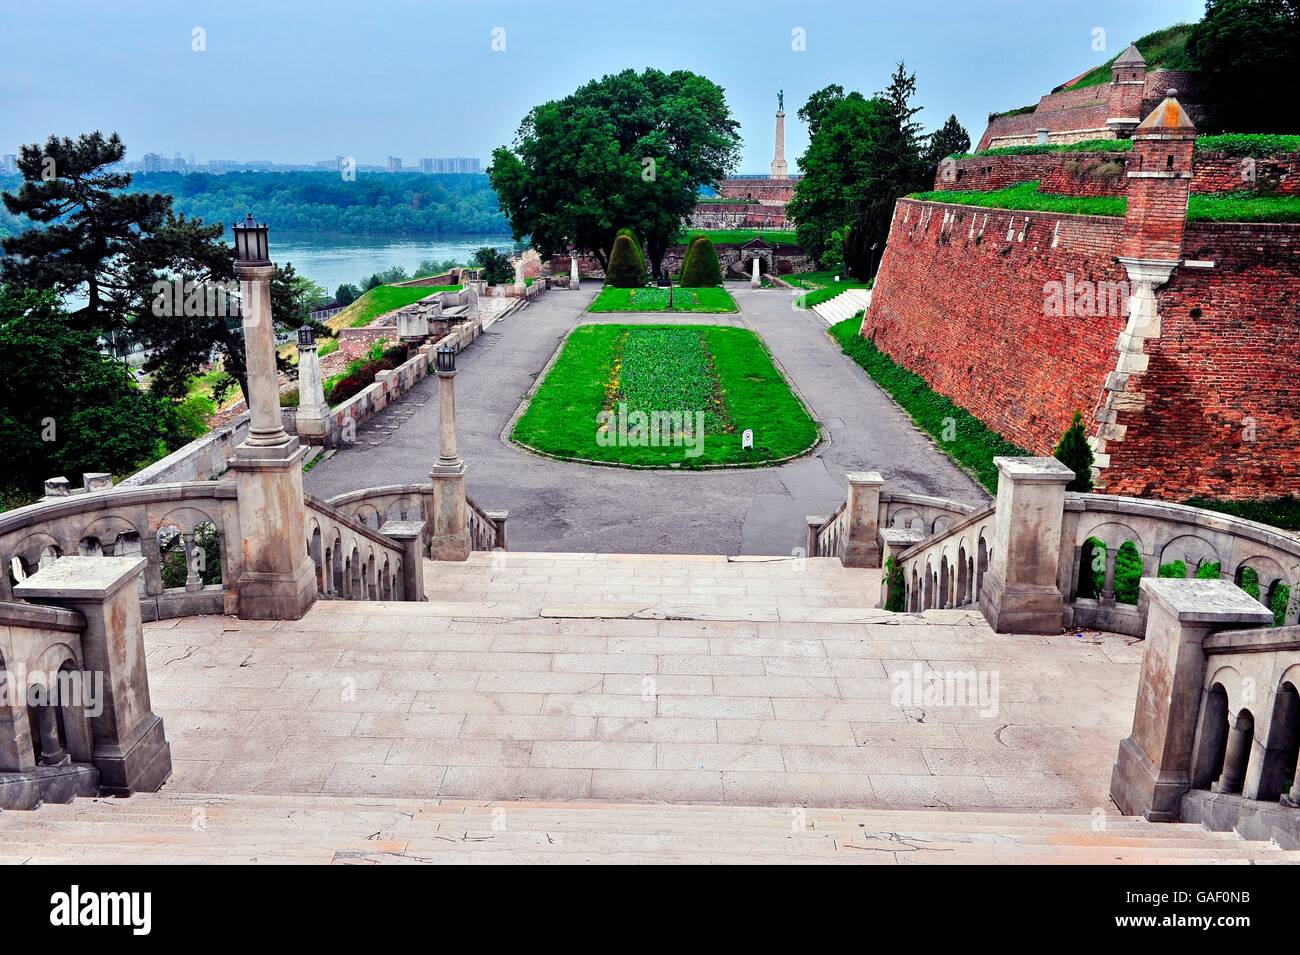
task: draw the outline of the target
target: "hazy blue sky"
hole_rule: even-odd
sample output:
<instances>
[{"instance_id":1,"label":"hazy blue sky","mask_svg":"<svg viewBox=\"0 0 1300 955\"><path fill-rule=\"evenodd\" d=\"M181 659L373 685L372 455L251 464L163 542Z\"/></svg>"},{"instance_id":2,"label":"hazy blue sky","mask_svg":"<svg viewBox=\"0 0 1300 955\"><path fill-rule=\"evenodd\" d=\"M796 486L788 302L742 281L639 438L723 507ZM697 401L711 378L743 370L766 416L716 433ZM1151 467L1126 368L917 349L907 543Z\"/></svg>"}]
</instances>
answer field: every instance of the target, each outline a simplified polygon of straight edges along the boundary
<instances>
[{"instance_id":1,"label":"hazy blue sky","mask_svg":"<svg viewBox=\"0 0 1300 955\"><path fill-rule=\"evenodd\" d=\"M149 151L226 159L308 162L344 154L368 164L396 154L412 165L420 156L487 156L493 147L509 141L521 117L534 103L566 94L587 79L627 67L695 70L722 84L745 139L742 168L765 172L770 158L777 88L787 93L787 157L793 165L807 138L794 114L810 92L832 82L870 94L884 87L897 59L916 72L927 132L955 112L976 141L990 111L1031 103L1053 86L1108 58L1132 39L1168 24L1199 19L1204 0L954 0L829 2L802 0L536 2L532 0L259 0L62 0L54 4L0 0L0 152L13 152L18 143L96 129L121 133L134 160ZM805 30L807 51L792 50L793 29ZM192 50L193 29L206 32L206 52ZM504 28L505 51L492 51L493 28ZM1093 51L1093 28L1105 29L1106 50Z\"/></svg>"}]
</instances>

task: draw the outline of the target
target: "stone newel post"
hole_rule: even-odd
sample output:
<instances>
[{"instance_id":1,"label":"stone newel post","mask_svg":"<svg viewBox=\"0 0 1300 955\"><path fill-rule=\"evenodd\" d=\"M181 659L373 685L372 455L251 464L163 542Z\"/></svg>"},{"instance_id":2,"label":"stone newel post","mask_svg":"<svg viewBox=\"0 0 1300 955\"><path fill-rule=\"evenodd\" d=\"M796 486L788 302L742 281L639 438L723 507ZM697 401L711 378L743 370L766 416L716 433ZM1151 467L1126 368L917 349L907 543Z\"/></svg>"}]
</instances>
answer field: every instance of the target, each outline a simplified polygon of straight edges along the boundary
<instances>
[{"instance_id":1,"label":"stone newel post","mask_svg":"<svg viewBox=\"0 0 1300 955\"><path fill-rule=\"evenodd\" d=\"M1228 581L1214 580L1142 578L1140 586L1148 601L1144 649L1131 736L1121 742L1111 778L1111 796L1125 815L1141 814L1151 821L1171 821L1178 818L1182 798L1191 786L1191 765L1205 673L1204 638L1216 630L1267 625L1273 617L1259 602Z\"/></svg>"},{"instance_id":2,"label":"stone newel post","mask_svg":"<svg viewBox=\"0 0 1300 955\"><path fill-rule=\"evenodd\" d=\"M314 567L306 548L302 461L305 453L296 436L289 436L283 429L280 413L269 283L275 270L267 257L265 230L249 218L235 233L241 257L234 268L240 281L251 418L250 436L236 449L234 463L241 531L242 569L237 582L238 616L249 619L298 619L314 602L316 590ZM261 234L250 240L244 234L257 230ZM258 248L247 250L250 241Z\"/></svg>"},{"instance_id":3,"label":"stone newel post","mask_svg":"<svg viewBox=\"0 0 1300 955\"><path fill-rule=\"evenodd\" d=\"M575 253L571 254L570 265L570 281L569 285L570 289L575 290L579 289L580 283L577 254Z\"/></svg>"},{"instance_id":4,"label":"stone newel post","mask_svg":"<svg viewBox=\"0 0 1300 955\"><path fill-rule=\"evenodd\" d=\"M465 463L458 457L456 442L454 388L455 368L455 351L446 345L438 349L436 371L439 382L439 400L441 428L439 457L430 474L433 485L430 545L431 557L437 560L466 560L471 549L466 517L467 506L464 489Z\"/></svg>"},{"instance_id":5,"label":"stone newel post","mask_svg":"<svg viewBox=\"0 0 1300 955\"><path fill-rule=\"evenodd\" d=\"M296 427L298 436L312 444L323 443L328 432L330 410L323 393L323 381L315 335L311 328L303 328L298 331L299 375L299 403L296 415Z\"/></svg>"},{"instance_id":6,"label":"stone newel post","mask_svg":"<svg viewBox=\"0 0 1300 955\"><path fill-rule=\"evenodd\" d=\"M844 566L874 568L881 566L881 553L879 541L879 521L880 491L885 479L877 472L852 472L847 475L849 489L846 509L848 517L848 532L843 562Z\"/></svg>"},{"instance_id":7,"label":"stone newel post","mask_svg":"<svg viewBox=\"0 0 1300 955\"><path fill-rule=\"evenodd\" d=\"M993 459L999 470L994 532L988 568L979 597L980 610L997 632L1058 633L1063 626L1064 600L1057 584L1066 485L1075 477L1073 471L1053 457L997 457Z\"/></svg>"},{"instance_id":8,"label":"stone newel post","mask_svg":"<svg viewBox=\"0 0 1300 955\"><path fill-rule=\"evenodd\" d=\"M56 606L80 613L85 622L80 641L86 674L95 674L87 690L96 694L98 706L84 706L90 719L93 744L92 761L99 770L102 790L112 795L127 795L139 791L156 791L171 774L170 750L160 717L152 713L137 581L147 561L139 557L62 557L14 587L14 594L31 602Z\"/></svg>"}]
</instances>

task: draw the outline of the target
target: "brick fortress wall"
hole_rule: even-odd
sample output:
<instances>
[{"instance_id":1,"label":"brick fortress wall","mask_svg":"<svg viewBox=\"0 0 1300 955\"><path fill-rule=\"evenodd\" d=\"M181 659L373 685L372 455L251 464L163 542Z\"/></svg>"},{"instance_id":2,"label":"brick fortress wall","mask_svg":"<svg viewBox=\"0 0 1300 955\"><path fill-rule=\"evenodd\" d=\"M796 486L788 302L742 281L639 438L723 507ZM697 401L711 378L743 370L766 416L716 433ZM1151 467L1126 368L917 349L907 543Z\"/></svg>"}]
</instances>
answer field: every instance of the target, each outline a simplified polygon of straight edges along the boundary
<instances>
[{"instance_id":1,"label":"brick fortress wall","mask_svg":"<svg viewBox=\"0 0 1300 955\"><path fill-rule=\"evenodd\" d=\"M889 356L1010 440L1034 453L1049 454L1077 408L1095 434L1103 384L1116 366L1116 343L1125 326L1127 274L1116 259L1125 219L988 209L900 200L863 330ZM1150 362L1143 380L1144 408L1117 414L1126 438L1112 445L1106 491L1179 500L1195 495L1248 498L1300 492L1300 382L1295 366L1300 325L1300 225L1188 223L1182 257L1214 267L1181 266L1157 293L1162 333L1144 346Z\"/></svg>"}]
</instances>

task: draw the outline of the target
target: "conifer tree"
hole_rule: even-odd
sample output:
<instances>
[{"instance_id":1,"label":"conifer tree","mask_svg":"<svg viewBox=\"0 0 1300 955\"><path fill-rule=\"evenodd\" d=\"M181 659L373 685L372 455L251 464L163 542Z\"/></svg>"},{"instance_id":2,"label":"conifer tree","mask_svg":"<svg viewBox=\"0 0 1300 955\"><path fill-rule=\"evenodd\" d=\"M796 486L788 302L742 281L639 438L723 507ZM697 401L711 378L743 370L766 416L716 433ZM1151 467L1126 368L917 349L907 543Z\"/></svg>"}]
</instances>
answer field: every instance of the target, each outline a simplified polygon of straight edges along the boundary
<instances>
[{"instance_id":1,"label":"conifer tree","mask_svg":"<svg viewBox=\"0 0 1300 955\"><path fill-rule=\"evenodd\" d=\"M1085 426L1081 413L1076 410L1070 425L1064 433L1054 452L1054 457L1072 470L1076 476L1067 486L1066 490L1084 493L1091 492L1093 488L1092 471L1094 460L1093 452L1087 441Z\"/></svg>"}]
</instances>

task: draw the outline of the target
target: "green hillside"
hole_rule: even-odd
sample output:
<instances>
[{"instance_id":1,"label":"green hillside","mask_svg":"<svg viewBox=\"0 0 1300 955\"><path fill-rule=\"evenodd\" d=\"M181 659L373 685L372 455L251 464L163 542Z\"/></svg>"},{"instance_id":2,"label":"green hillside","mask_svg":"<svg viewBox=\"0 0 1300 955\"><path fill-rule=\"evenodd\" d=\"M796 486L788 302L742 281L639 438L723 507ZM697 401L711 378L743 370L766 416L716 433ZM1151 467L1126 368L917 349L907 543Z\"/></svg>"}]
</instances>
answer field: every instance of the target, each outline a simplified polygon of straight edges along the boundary
<instances>
[{"instance_id":1,"label":"green hillside","mask_svg":"<svg viewBox=\"0 0 1300 955\"><path fill-rule=\"evenodd\" d=\"M1186 44L1195 24L1181 23L1151 33L1135 41L1136 46L1146 60L1148 72L1156 69L1189 70L1198 68L1186 52ZM1087 73L1068 88L1074 89L1110 82L1112 65L1126 44L1112 58Z\"/></svg>"}]
</instances>

